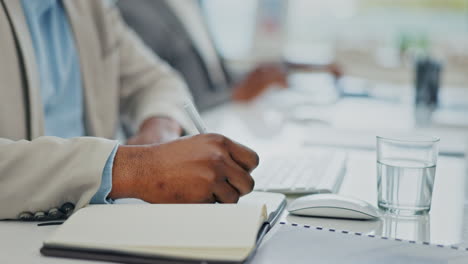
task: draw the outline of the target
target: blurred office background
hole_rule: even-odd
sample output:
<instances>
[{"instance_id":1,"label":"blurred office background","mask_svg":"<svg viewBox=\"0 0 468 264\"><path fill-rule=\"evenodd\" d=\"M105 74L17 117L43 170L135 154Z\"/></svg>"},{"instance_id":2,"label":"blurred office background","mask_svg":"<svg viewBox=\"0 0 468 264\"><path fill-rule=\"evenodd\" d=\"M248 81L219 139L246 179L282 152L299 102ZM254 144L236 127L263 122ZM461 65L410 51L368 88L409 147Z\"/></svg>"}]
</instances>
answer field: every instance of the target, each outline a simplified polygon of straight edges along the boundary
<instances>
[{"instance_id":1,"label":"blurred office background","mask_svg":"<svg viewBox=\"0 0 468 264\"><path fill-rule=\"evenodd\" d=\"M468 0L251 0L202 0L203 6L206 13L207 21L219 50L234 71L244 72L257 63L267 61L278 61L285 60L302 63L323 64L336 62L344 72L344 78L337 83L321 74L313 76L292 76L289 81L292 87L310 90L308 94L320 101L336 102L323 90L333 87L339 92L331 96L343 98L348 95L372 98L381 100L374 104L380 106L392 103L397 112L391 110L381 112L392 113L392 119L399 119L399 125L385 124L380 128L393 127L406 129L413 126L416 121L411 108L415 99L416 73L415 65L418 59L428 57L440 63L441 67L438 106L432 117L437 126L464 128L468 127L466 113L468 106ZM379 123L383 118L376 109L373 117L366 118L373 107L366 107L361 114L356 106L355 116L360 116L367 126L375 120ZM353 128L359 127L359 122L353 122ZM394 104L401 104L404 110Z\"/></svg>"},{"instance_id":2,"label":"blurred office background","mask_svg":"<svg viewBox=\"0 0 468 264\"><path fill-rule=\"evenodd\" d=\"M461 154L464 143L459 140L468 134L468 0L223 0L181 0L178 4L186 6L200 4L207 28L216 48L233 80L239 80L257 66L263 63L275 63L280 66L284 61L315 66L315 72L296 68L289 72L287 79L288 89L278 89L274 86L247 107L261 105L258 110L250 110L257 115L239 114L238 118L244 122L247 130L262 137L278 132L291 123L301 126L302 134L310 137L310 132L325 127L333 131L337 129L350 129L369 132L367 145L375 145L374 136L383 132L418 132L440 136L445 144L450 141L452 146L457 145L457 153ZM195 101L202 112L214 112L213 116L222 116L220 102L226 102L227 96L218 96L223 100L215 101L213 93L227 93L235 87L231 82L226 89L192 89L195 83L187 78L195 97ZM223 127L223 120L217 120L210 129L229 135L235 135L235 129ZM317 65L336 65L341 73L338 79L335 71L317 71ZM351 131L345 131L336 138L352 135ZM145 34L158 36L157 30L149 30ZM149 20L142 27L148 29L154 21ZM317 132L321 141L328 132ZM177 64L184 64L184 57L179 55ZM188 70L184 76L198 74L193 70ZM252 122L243 119L252 118ZM173 3L177 0L167 0Z\"/></svg>"},{"instance_id":3,"label":"blurred office background","mask_svg":"<svg viewBox=\"0 0 468 264\"><path fill-rule=\"evenodd\" d=\"M429 55L440 59L444 64L444 84L453 87L468 87L468 0L331 0L327 1L313 0L202 0L216 42L223 55L233 61L248 61L254 58L262 60L266 56L286 57L290 59L316 63L324 63L334 60L342 64L348 74L379 81L388 81L394 83L407 83L413 80L412 72L413 60L416 56Z\"/></svg>"}]
</instances>

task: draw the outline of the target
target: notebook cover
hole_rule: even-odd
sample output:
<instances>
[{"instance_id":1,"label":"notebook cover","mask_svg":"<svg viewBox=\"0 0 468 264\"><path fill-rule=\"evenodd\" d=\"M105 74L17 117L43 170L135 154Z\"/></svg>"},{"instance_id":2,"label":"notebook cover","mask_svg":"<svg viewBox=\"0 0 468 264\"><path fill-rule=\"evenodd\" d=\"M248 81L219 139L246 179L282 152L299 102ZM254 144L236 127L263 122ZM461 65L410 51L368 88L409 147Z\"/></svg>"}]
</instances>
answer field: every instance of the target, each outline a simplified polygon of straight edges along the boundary
<instances>
[{"instance_id":1,"label":"notebook cover","mask_svg":"<svg viewBox=\"0 0 468 264\"><path fill-rule=\"evenodd\" d=\"M65 248L45 246L43 246L40 251L44 256L54 257L69 258L87 260L103 261L119 263L136 264L174 264L179 263L184 264L207 263L218 264L232 264L241 263L243 262L221 261L204 261L175 258L154 257L144 256L108 250L85 250Z\"/></svg>"}]
</instances>

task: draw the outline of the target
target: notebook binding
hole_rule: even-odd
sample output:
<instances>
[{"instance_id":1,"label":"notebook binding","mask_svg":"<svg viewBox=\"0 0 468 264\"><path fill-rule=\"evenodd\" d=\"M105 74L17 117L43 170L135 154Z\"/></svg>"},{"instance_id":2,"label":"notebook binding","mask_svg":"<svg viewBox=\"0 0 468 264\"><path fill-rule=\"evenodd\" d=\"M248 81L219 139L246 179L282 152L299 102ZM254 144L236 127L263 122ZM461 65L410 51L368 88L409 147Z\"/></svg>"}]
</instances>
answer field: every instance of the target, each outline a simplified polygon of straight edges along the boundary
<instances>
[{"instance_id":1,"label":"notebook binding","mask_svg":"<svg viewBox=\"0 0 468 264\"><path fill-rule=\"evenodd\" d=\"M350 231L333 229L334 228L313 227L309 225L304 225L302 226L295 223L291 223L290 225L296 227L300 227L309 229L313 229L323 231L333 232L352 235L361 236L371 238L397 241L403 243L418 244L427 246L431 246L441 248L445 248L449 249L456 250L468 251L468 248L459 247L455 246L451 246L447 245L447 246L440 244L432 244L429 242L419 242L412 240L405 240L397 238L388 238L390 237L371 235L372 234L366 235L359 232L354 232ZM284 225L288 225L288 223L284 222L279 222L279 224Z\"/></svg>"}]
</instances>

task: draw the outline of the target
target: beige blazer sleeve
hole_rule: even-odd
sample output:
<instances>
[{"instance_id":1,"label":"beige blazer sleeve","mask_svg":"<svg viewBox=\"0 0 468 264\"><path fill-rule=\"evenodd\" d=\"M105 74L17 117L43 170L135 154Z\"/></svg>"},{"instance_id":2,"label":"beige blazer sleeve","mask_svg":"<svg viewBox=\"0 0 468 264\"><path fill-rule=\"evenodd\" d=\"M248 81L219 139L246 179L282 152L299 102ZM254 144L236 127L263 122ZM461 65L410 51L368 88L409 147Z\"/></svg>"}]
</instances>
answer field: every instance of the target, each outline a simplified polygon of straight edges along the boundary
<instances>
[{"instance_id":1,"label":"beige blazer sleeve","mask_svg":"<svg viewBox=\"0 0 468 264\"><path fill-rule=\"evenodd\" d=\"M5 139L0 139L0 219L17 219L21 213L26 212L35 213L39 211L46 212L53 208L59 208L66 203L72 203L78 209L88 204L99 188L105 163L116 144L114 141L87 137L72 139L62 139L54 137L41 137L31 141L13 141Z\"/></svg>"},{"instance_id":2,"label":"beige blazer sleeve","mask_svg":"<svg viewBox=\"0 0 468 264\"><path fill-rule=\"evenodd\" d=\"M111 52L119 52L118 63L120 79L120 109L123 123L129 127L134 133L143 121L149 117L154 116L163 116L170 117L179 122L186 131L190 134L196 131L192 123L188 118L183 108L183 103L192 99L189 91L185 83L178 73L170 67L148 48L140 39L125 23L121 17L119 12L115 5L106 6L105 12L107 27L105 31L111 34L109 43L112 47L108 47Z\"/></svg>"},{"instance_id":3,"label":"beige blazer sleeve","mask_svg":"<svg viewBox=\"0 0 468 264\"><path fill-rule=\"evenodd\" d=\"M115 6L105 6L102 1L70 1L64 1L71 20L80 54L86 99L86 118L92 135L111 138L116 126L117 112L120 112L123 121L134 133L145 119L152 116L166 116L175 119L189 132L194 131L193 126L180 105L191 98L184 83L178 74L149 50L122 21ZM41 137L39 126L34 123L32 127L36 128L31 141L11 141L1 137L18 138L19 130L12 130L7 133L0 133L0 219L17 219L22 212L47 212L68 202L74 204L76 210L87 205L100 186L103 168L116 142L100 138L90 138L62 139L50 137ZM21 8L16 0L6 1L16 19L21 12ZM14 115L10 114L11 118L2 121L0 131L22 121L14 121ZM18 80L12 85L2 85L4 90L18 91L22 84ZM39 117L40 107L35 105L32 117ZM4 27L0 23L0 32L11 34L8 27ZM8 103L24 101L20 95L17 101L4 101ZM13 80L9 76L1 75L7 80ZM31 88L34 83L29 83L30 90L38 92ZM0 43L7 43L2 37ZM12 34L8 39L13 43Z\"/></svg>"}]
</instances>

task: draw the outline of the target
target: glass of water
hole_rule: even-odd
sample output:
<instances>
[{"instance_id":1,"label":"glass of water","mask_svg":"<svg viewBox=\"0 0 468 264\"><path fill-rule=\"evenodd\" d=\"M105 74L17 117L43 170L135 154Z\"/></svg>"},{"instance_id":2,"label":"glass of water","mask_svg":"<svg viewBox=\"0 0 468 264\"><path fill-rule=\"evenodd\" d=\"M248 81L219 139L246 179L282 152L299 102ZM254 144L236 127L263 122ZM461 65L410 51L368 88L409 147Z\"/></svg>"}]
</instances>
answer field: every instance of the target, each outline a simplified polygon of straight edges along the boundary
<instances>
[{"instance_id":1,"label":"glass of water","mask_svg":"<svg viewBox=\"0 0 468 264\"><path fill-rule=\"evenodd\" d=\"M402 136L393 138L383 137L377 137L377 173L378 195L378 206L385 211L392 213L403 215L417 215L426 214L430 210L437 163L439 138L427 136Z\"/></svg>"}]
</instances>

